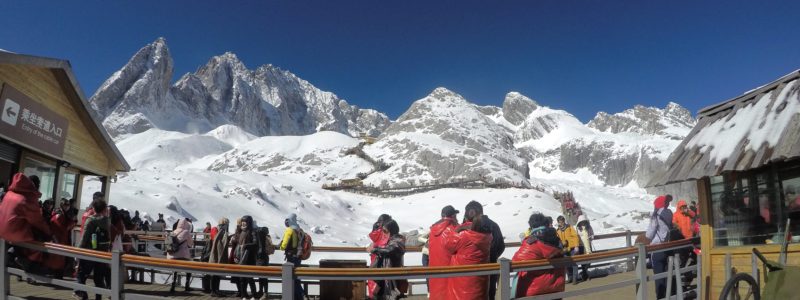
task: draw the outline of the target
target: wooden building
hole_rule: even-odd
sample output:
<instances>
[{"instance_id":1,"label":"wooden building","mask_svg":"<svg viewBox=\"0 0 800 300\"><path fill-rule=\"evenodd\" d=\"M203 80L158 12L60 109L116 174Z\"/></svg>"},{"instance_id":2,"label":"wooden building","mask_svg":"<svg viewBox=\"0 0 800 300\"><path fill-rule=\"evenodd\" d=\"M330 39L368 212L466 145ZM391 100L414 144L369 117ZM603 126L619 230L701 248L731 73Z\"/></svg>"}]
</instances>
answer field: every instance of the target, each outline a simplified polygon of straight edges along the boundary
<instances>
[{"instance_id":1,"label":"wooden building","mask_svg":"<svg viewBox=\"0 0 800 300\"><path fill-rule=\"evenodd\" d=\"M116 178L116 172L128 172L130 168L88 103L78 84L68 61L24 55L0 51L0 106L2 113L0 124L0 182L7 187L12 175L17 172L40 176L42 200L68 198L81 199L81 186L86 176L99 176L104 194L108 197L109 182ZM80 208L89 204L85 202Z\"/></svg>"},{"instance_id":2,"label":"wooden building","mask_svg":"<svg viewBox=\"0 0 800 300\"><path fill-rule=\"evenodd\" d=\"M699 113L697 125L669 157L666 171L652 180L649 185L662 185L691 180L696 180L701 221L701 232L703 283L707 289L703 299L717 299L730 270L726 266L726 255L730 255L731 266L739 272L751 273L751 251L755 246L769 258L777 260L787 219L791 219L793 241L800 241L800 69L728 101L702 109ZM788 264L800 265L800 244L789 244Z\"/></svg>"}]
</instances>

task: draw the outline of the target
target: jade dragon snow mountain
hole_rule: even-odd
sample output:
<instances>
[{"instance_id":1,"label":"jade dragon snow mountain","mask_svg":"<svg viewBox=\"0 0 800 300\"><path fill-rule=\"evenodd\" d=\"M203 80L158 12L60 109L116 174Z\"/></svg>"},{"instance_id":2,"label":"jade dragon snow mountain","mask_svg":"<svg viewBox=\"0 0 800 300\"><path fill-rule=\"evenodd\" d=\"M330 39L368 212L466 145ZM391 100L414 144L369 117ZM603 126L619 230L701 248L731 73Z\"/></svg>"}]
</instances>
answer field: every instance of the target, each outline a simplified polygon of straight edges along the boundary
<instances>
[{"instance_id":1,"label":"jade dragon snow mountain","mask_svg":"<svg viewBox=\"0 0 800 300\"><path fill-rule=\"evenodd\" d=\"M651 196L642 187L696 123L689 110L671 102L664 108L638 106L618 113L600 112L586 124L568 112L548 107L517 92L508 92L501 107L475 105L456 92L440 86L414 103L395 121L377 110L354 107L330 92L322 91L293 73L268 64L250 70L232 52L213 57L195 72L184 74L173 83L173 61L164 39L159 39L140 50L99 88L90 102L134 170L120 177L111 192L111 199L123 207L144 211L151 215L162 211L171 217L188 216L204 222L251 213L260 223L278 231L286 214L293 212L299 214L302 225L325 243L364 245L368 225L381 212L393 212L405 230L421 229L433 222L444 204L463 205L470 200L481 200L489 214L503 214L506 239L513 240L533 209L557 216L561 210L549 191L571 190L603 231L643 228L636 220L619 216L637 211L649 211ZM478 178L490 182L504 182L517 187L508 189L438 190L396 198L386 198L322 189L322 185L360 177L365 185L380 187L411 186ZM90 182L85 187L88 191L98 185ZM536 186L547 192L527 188ZM360 155L348 155L356 149Z\"/></svg>"}]
</instances>

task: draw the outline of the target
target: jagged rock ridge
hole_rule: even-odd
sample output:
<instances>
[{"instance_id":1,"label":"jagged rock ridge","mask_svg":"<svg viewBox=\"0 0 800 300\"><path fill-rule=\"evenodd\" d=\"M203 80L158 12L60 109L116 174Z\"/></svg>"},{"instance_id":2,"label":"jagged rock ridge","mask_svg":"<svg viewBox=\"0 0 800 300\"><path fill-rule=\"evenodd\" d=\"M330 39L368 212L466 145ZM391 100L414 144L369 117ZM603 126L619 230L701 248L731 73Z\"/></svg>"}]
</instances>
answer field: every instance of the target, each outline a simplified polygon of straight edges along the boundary
<instances>
[{"instance_id":1,"label":"jagged rock ridge","mask_svg":"<svg viewBox=\"0 0 800 300\"><path fill-rule=\"evenodd\" d=\"M232 52L216 56L194 73L186 73L170 87L174 65L165 40L160 38L154 42L140 49L123 68L113 74L98 90L90 101L93 107L103 118L103 124L113 136L139 133L151 128L188 132L205 132L226 124L235 125L256 136L277 135L303 135L321 131L334 131L354 136L364 133L376 136L391 123L387 116L374 110L358 108L349 104L332 93L320 90L308 82L289 72L268 64L250 71Z\"/></svg>"}]
</instances>

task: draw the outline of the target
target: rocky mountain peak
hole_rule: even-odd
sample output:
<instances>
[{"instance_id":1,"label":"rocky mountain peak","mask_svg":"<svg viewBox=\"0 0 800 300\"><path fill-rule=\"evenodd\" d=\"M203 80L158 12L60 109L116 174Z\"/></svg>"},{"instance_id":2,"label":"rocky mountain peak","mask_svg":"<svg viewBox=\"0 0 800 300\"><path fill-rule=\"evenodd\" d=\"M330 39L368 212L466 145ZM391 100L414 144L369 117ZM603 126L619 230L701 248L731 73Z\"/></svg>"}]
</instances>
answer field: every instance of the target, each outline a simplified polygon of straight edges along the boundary
<instances>
[{"instance_id":1,"label":"rocky mountain peak","mask_svg":"<svg viewBox=\"0 0 800 300\"><path fill-rule=\"evenodd\" d=\"M437 87L425 98L422 100L431 99L436 100L444 102L445 101L452 101L456 102L467 103L463 96L452 91L444 87Z\"/></svg>"},{"instance_id":2,"label":"rocky mountain peak","mask_svg":"<svg viewBox=\"0 0 800 300\"><path fill-rule=\"evenodd\" d=\"M124 67L117 71L105 81L90 100L91 105L103 118L107 119L115 112L129 112L135 110L142 113L161 110L166 106L166 99L173 73L173 61L164 38L159 38L137 51ZM148 122L141 116L126 119L126 127L136 127L138 131L149 128ZM117 120L126 116L130 117L135 114L121 113L116 115L110 123L104 122L107 126L116 127ZM119 133L119 128L110 128L112 135Z\"/></svg>"},{"instance_id":3,"label":"rocky mountain peak","mask_svg":"<svg viewBox=\"0 0 800 300\"><path fill-rule=\"evenodd\" d=\"M261 66L254 71L248 69L235 53L229 52L213 57L195 73L186 73L171 87L173 64L165 39L160 38L138 51L125 66L111 76L92 98L92 105L104 118L104 125L113 136L138 133L153 128L193 133L205 132L226 124L235 125L256 136L273 135L302 135L327 130L353 135L363 132L378 134L389 125L390 121L384 114L352 106L332 93L320 90L304 80L289 72L270 65Z\"/></svg>"},{"instance_id":4,"label":"rocky mountain peak","mask_svg":"<svg viewBox=\"0 0 800 300\"><path fill-rule=\"evenodd\" d=\"M531 99L517 92L509 92L505 97L502 107L503 115L512 125L519 125L524 122L528 115L529 115L538 107L538 103Z\"/></svg>"},{"instance_id":5,"label":"rocky mountain peak","mask_svg":"<svg viewBox=\"0 0 800 300\"><path fill-rule=\"evenodd\" d=\"M696 121L688 110L676 103L670 102L665 108L647 107L640 105L636 105L632 108L619 113L611 114L604 112L600 112L586 125L600 131L613 133L630 132L649 135L661 135L673 139L682 139L685 135L694 125Z\"/></svg>"}]
</instances>

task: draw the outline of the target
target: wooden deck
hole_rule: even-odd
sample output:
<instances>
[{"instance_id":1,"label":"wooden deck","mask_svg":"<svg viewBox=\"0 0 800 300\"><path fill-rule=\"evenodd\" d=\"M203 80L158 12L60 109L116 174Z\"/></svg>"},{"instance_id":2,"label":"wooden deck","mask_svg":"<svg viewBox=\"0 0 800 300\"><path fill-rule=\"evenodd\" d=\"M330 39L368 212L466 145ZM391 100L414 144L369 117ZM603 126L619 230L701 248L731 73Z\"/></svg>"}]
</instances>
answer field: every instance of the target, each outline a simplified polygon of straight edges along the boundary
<instances>
[{"instance_id":1,"label":"wooden deck","mask_svg":"<svg viewBox=\"0 0 800 300\"><path fill-rule=\"evenodd\" d=\"M11 282L11 295L28 299L42 300L59 299L72 299L72 290L41 284L30 284L12 277ZM167 297L175 299L241 299L233 297L233 292L229 292L229 297L213 297L198 290L190 292L183 292L183 288L179 287L175 293L169 294L169 286L161 284L137 284L125 283L126 292L152 296ZM621 281L635 278L634 272L627 272L596 278L575 285L571 284L566 284L566 290L570 291L606 285ZM627 287L595 293L589 295L564 299L620 300L635 299L635 289L633 285ZM648 293L648 299L655 299L654 284L650 283L647 289ZM281 299L277 290L271 293L269 299ZM406 299L427 299L427 296L411 296Z\"/></svg>"}]
</instances>

